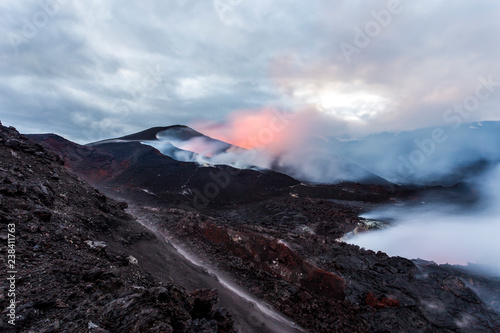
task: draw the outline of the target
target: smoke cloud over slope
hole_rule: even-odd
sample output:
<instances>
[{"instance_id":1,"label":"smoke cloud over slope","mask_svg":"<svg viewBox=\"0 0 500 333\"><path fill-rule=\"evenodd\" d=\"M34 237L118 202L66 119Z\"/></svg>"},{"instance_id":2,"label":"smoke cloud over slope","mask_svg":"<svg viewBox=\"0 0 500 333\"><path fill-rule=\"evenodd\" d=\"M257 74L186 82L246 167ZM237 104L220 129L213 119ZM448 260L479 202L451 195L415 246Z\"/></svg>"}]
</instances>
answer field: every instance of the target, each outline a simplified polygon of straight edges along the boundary
<instances>
[{"instance_id":1,"label":"smoke cloud over slope","mask_svg":"<svg viewBox=\"0 0 500 333\"><path fill-rule=\"evenodd\" d=\"M372 219L394 219L397 223L388 229L360 234L348 241L352 243L370 249L383 251L391 255L397 255L409 258L419 258L436 261L438 263L463 264L473 263L488 266L485 268L500 276L500 244L497 239L500 232L500 165L498 165L477 180L483 200L475 210L470 211L447 205L433 204L419 208L389 209L376 210L363 216Z\"/></svg>"},{"instance_id":2,"label":"smoke cloud over slope","mask_svg":"<svg viewBox=\"0 0 500 333\"><path fill-rule=\"evenodd\" d=\"M255 166L276 169L287 173L301 180L316 183L334 183L342 181L374 181L381 178L399 184L440 185L450 185L465 180L500 161L500 146L493 144L500 141L500 122L489 122L415 130L407 132L374 134L366 137L362 136L363 128L311 109L306 109L292 113L269 109L256 111L252 110L234 112L223 122L195 121L191 126L208 137L219 140L207 140L202 137L197 137L187 141L173 140L167 137L163 138L182 150L192 151L205 156L182 156L182 160L195 160L199 163L227 164L239 167ZM224 146L223 141L234 146Z\"/></svg>"},{"instance_id":3,"label":"smoke cloud over slope","mask_svg":"<svg viewBox=\"0 0 500 333\"><path fill-rule=\"evenodd\" d=\"M174 139L166 132L157 137L161 140L153 144L164 153L180 160L196 162L200 164L226 164L241 168L271 168L288 174L303 181L317 183L333 183L343 181L356 181L377 182L377 175L396 184L451 185L461 182L472 183L480 195L481 204L473 208L441 203L433 198L418 207L401 207L372 211L364 217L377 220L392 219L396 223L388 229L359 235L352 239L353 243L364 247L410 258L423 258L441 263L464 264L470 262L491 266L496 273L500 274L500 246L497 241L500 230L500 208L496 208L500 200L500 148L497 144L500 140L500 122L487 122L394 133L381 133L355 139L345 133L354 133L359 130L337 119L310 110L288 113L270 109L256 111L242 111L234 113L224 122L215 123L197 122L190 125L204 135L185 140Z\"/></svg>"},{"instance_id":4,"label":"smoke cloud over slope","mask_svg":"<svg viewBox=\"0 0 500 333\"><path fill-rule=\"evenodd\" d=\"M341 181L357 181L367 179L376 179L377 177L363 167L359 166L336 154L338 149L332 149L332 142L340 142L333 134L347 131L347 123L313 110L307 109L294 113L284 112L273 109L264 109L256 111L252 110L235 112L229 116L225 122L216 123L203 121L192 122L191 126L208 137L196 137L189 140L178 140L170 138L167 134L158 136L163 142L150 143L164 153L172 157L186 161L192 161L202 164L226 164L241 168L252 167L273 169L284 172L304 181L319 183L333 183ZM195 155L171 150L171 145L181 149L198 153ZM228 142L230 146L221 146L221 142Z\"/></svg>"}]
</instances>

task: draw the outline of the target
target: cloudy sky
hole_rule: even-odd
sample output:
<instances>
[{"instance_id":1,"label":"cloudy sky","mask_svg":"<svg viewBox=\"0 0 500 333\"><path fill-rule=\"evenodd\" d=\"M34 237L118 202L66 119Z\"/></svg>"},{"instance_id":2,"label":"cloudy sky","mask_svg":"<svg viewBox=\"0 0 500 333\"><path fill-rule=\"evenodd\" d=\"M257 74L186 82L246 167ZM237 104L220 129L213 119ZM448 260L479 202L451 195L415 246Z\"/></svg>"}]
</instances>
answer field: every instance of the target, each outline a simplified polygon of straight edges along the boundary
<instances>
[{"instance_id":1,"label":"cloudy sky","mask_svg":"<svg viewBox=\"0 0 500 333\"><path fill-rule=\"evenodd\" d=\"M451 124L456 121L500 120L499 104L500 96L500 2L493 0L418 1L234 0L143 0L139 2L107 0L26 0L22 1L3 1L0 5L0 120L26 133L54 132L78 142L87 142L134 132L150 127L181 123L188 124L201 120L221 121L237 110L258 110L274 108L292 112L313 111L349 125L343 129L357 134ZM453 107L469 103L462 113Z\"/></svg>"}]
</instances>

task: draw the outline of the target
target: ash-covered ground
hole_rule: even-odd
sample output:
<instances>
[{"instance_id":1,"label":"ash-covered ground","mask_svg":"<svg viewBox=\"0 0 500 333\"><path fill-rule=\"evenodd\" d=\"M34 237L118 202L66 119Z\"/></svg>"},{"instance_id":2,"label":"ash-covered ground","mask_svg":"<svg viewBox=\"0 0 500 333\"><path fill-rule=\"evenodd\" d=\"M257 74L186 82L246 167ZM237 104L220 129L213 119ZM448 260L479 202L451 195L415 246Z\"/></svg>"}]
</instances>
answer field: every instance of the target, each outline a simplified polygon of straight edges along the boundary
<instances>
[{"instance_id":1,"label":"ash-covered ground","mask_svg":"<svg viewBox=\"0 0 500 333\"><path fill-rule=\"evenodd\" d=\"M179 293L190 299L200 293L211 299L209 311L198 319L189 306L185 309L185 327L172 326L173 331L188 332L190 325L216 325L209 328L215 331L231 330L230 314L235 322L234 327L240 332L288 332L304 330L311 332L494 332L500 330L500 318L498 312L500 279L475 275L462 268L419 260L415 261L362 249L340 241L346 233L371 227L359 217L366 209L403 202L417 202L422 190L418 188L348 183L316 186L303 184L286 175L270 170L236 170L232 167L211 165L205 166L175 160L137 142L104 143L97 146L81 146L53 135L29 136L61 156L67 168L119 201L126 201L135 220L120 211L126 221L126 227L108 225L106 217L98 225L108 227L102 231L91 225L81 230L79 250L88 252L96 258L116 248L123 253L115 265L124 263L123 271L134 269L150 274L142 286L149 292L155 281L170 281L191 291L191 296L179 288ZM71 206L70 216L81 217L81 222L99 220L87 206ZM76 316L85 304L99 298L91 292L86 299L85 288L77 304L63 309ZM89 321L109 331L118 331L107 318L86 316L81 319L81 324ZM210 291L194 292L196 288L217 289L221 305L227 308L229 313L213 308L215 297ZM88 239L107 242L105 250L92 248L84 242ZM70 261L57 262L51 257L46 269L66 266ZM109 295L104 306L123 297L117 292ZM467 191L459 186L454 189L434 188L434 192ZM88 197L81 192L75 192L71 204ZM122 287L140 284L127 276ZM78 265L81 269L74 275L83 276L89 270L86 266ZM55 229L62 228L51 219L43 223ZM92 194L102 201L108 203L115 202L99 194ZM13 147L5 147L5 154L12 160ZM137 266L126 259L129 253L138 260ZM128 308L116 313L116 319L125 316ZM70 280L66 286L79 285L80 280ZM115 277L104 274L100 277L106 282ZM168 320L155 317L154 323L165 322L170 325ZM50 164L38 173L53 171ZM71 305L68 296L60 299L66 304ZM38 253L27 245L24 251ZM55 187L53 193L66 192ZM212 192L207 191L207 184L212 184ZM471 194L466 201L475 201ZM50 245L58 240L48 239ZM31 237L42 237L37 232ZM37 157L21 152L33 159ZM79 182L83 188L91 188Z\"/></svg>"},{"instance_id":2,"label":"ash-covered ground","mask_svg":"<svg viewBox=\"0 0 500 333\"><path fill-rule=\"evenodd\" d=\"M22 136L13 128L0 126L0 232L2 267L0 271L0 313L1 317L0 332L235 332L231 316L227 310L216 306L218 297L216 289L187 290L171 281L169 274L177 268L167 260L176 260L177 252L160 238L142 226L123 210L126 204L114 201L66 170L60 157ZM6 268L8 254L15 254L14 260L12 268ZM8 246L8 239L15 239L14 246ZM12 299L15 305L9 308Z\"/></svg>"}]
</instances>

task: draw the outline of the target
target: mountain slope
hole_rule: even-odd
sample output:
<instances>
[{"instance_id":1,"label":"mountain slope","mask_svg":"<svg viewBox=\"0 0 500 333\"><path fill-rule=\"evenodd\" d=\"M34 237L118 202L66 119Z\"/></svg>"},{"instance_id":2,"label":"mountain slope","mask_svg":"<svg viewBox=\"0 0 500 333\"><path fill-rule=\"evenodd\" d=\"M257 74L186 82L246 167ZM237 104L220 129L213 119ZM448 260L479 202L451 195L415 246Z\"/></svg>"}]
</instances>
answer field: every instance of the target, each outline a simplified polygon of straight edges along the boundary
<instances>
[{"instance_id":1,"label":"mountain slope","mask_svg":"<svg viewBox=\"0 0 500 333\"><path fill-rule=\"evenodd\" d=\"M15 246L10 248L15 250L16 261L12 263L15 279L8 281L5 268L0 271L2 295L0 302L3 318L15 311L15 327L2 320L0 331L75 332L195 332L203 329L209 332L233 332L232 321L225 310L211 309L217 300L217 291L201 290L189 294L183 289L172 284L168 275L161 274L176 272L163 263L159 268L142 250L147 245L147 253L175 253L174 248L169 250L164 241L139 224L123 211L124 205L108 198L66 170L59 156L28 140L12 128L6 128L0 124L0 219L2 226L1 241L7 243L7 229L15 238ZM14 289L16 309L8 309L13 293ZM6 247L2 246L1 257L7 258Z\"/></svg>"},{"instance_id":2,"label":"mountain slope","mask_svg":"<svg viewBox=\"0 0 500 333\"><path fill-rule=\"evenodd\" d=\"M191 162L181 162L162 154L158 150L135 141L102 142L97 145L83 146L76 144L54 135L29 135L30 138L57 152L63 157L68 168L100 188L114 190L118 189L130 197L145 196L150 196L152 200L180 202L198 209L202 209L210 205L229 204L236 202L246 202L272 196L278 193L286 193L290 186L300 183L289 176L272 171L241 170L226 166L210 166L204 167Z\"/></svg>"},{"instance_id":3,"label":"mountain slope","mask_svg":"<svg viewBox=\"0 0 500 333\"><path fill-rule=\"evenodd\" d=\"M180 140L187 140L191 139L195 137L200 137L204 136L204 135L184 125L170 125L172 126L156 127L150 128L142 131L121 137L113 139L104 140L97 142L97 143L115 140L134 141L151 141L158 140L158 136L162 133L168 133L172 136ZM89 145L95 144L94 142Z\"/></svg>"},{"instance_id":4,"label":"mountain slope","mask_svg":"<svg viewBox=\"0 0 500 333\"><path fill-rule=\"evenodd\" d=\"M183 125L174 125L163 127L154 127L140 132L114 139L104 140L86 145L97 147L103 144L140 141L152 146L157 149L163 154L179 161L216 164L222 164L260 170L266 169L265 164L269 164L267 168L307 182L318 183L332 183L328 175L334 172L336 181L355 181L370 184L388 185L388 181L356 163L331 152L320 152L311 145L311 149L301 155L298 165L286 163L282 163L282 156L274 156L272 161L265 161L268 157L261 160L258 153L252 154L246 149L218 140L214 139ZM327 176L323 178L310 178L311 168L319 168L312 173ZM309 166L306 173L302 172L300 165L303 161L308 161Z\"/></svg>"},{"instance_id":5,"label":"mountain slope","mask_svg":"<svg viewBox=\"0 0 500 333\"><path fill-rule=\"evenodd\" d=\"M369 229L371 222L359 217L361 213L381 203L394 202L402 205L404 200L418 201L419 191L349 183L345 184L316 186L299 184L288 176L273 172L265 173L219 166L201 167L193 163L183 163L167 157L151 147L135 142L103 142L97 147L57 146L64 160L81 162L80 171L85 172L96 156L105 159L92 167L110 166L111 173L100 181L100 186L116 197L126 197L130 202L130 210L143 221L169 238L180 249L195 257L207 267L220 271L259 299L263 299L304 327L312 332L418 331L443 332L496 331L500 326L500 317L494 310L498 308L500 281L471 274L454 267L442 266L423 261L415 261L362 249L339 241L340 237L353 230ZM267 332L272 325L252 308L245 307L234 317L252 327L243 332ZM220 186L207 209L197 209L191 200L193 195L212 183ZM148 266L153 260L159 265L172 261L170 257L154 258L157 254L143 242L143 253L149 254ZM179 277L195 285L207 281L194 269ZM41 143L48 146L57 142L46 138ZM230 175L230 183L226 184L221 173ZM229 299L221 291L221 303ZM182 264L175 267L184 272ZM99 168L90 174L99 174ZM33 136L37 140L45 137Z\"/></svg>"},{"instance_id":6,"label":"mountain slope","mask_svg":"<svg viewBox=\"0 0 500 333\"><path fill-rule=\"evenodd\" d=\"M150 128L143 131L117 138L104 140L87 144L90 146L96 146L105 143L120 141L146 141L155 142L162 141L170 143L182 150L183 146L190 142L196 142L212 149L205 154L209 155L222 153L232 149L244 149L222 141L211 138L185 125L171 125L173 126L156 127ZM192 151L195 153L204 153L201 151Z\"/></svg>"}]
</instances>

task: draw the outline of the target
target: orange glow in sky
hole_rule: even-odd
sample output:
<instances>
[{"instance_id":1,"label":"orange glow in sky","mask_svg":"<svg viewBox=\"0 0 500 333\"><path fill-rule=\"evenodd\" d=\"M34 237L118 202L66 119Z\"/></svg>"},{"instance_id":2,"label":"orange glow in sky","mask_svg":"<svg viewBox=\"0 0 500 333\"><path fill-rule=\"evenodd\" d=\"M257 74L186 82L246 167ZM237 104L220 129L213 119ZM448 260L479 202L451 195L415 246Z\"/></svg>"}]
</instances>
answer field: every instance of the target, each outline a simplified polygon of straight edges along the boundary
<instances>
[{"instance_id":1,"label":"orange glow in sky","mask_svg":"<svg viewBox=\"0 0 500 333\"><path fill-rule=\"evenodd\" d=\"M253 110L249 111L238 111L229 115L227 120L221 124L208 124L205 122L196 122L192 124L192 127L213 138L219 140L247 149L264 148L270 149L279 147L287 138L292 127L291 124L290 115L285 116L278 111L270 109L264 109L257 111Z\"/></svg>"}]
</instances>

